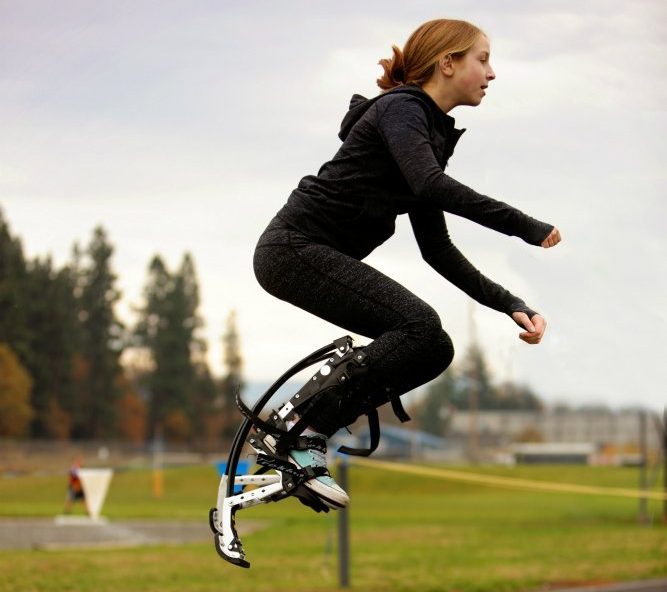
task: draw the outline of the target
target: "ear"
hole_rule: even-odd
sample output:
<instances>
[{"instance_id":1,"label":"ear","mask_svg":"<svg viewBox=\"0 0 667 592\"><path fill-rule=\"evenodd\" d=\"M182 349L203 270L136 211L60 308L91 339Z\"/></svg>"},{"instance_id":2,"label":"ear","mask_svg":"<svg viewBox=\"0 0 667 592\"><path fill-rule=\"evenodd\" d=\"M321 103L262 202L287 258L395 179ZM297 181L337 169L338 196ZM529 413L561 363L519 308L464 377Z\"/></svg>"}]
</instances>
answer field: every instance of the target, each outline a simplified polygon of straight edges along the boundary
<instances>
[{"instance_id":1,"label":"ear","mask_svg":"<svg viewBox=\"0 0 667 592\"><path fill-rule=\"evenodd\" d=\"M452 76L454 72L453 61L451 54L447 54L443 56L438 60L438 67L442 74L447 77Z\"/></svg>"}]
</instances>

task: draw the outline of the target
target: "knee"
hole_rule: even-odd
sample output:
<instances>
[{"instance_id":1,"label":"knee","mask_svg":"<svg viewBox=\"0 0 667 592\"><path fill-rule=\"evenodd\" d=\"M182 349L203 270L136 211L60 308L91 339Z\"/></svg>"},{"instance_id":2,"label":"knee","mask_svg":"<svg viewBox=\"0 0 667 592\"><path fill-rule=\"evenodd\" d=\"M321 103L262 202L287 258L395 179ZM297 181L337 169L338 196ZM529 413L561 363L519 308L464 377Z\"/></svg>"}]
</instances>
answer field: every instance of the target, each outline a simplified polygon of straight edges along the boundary
<instances>
[{"instance_id":1,"label":"knee","mask_svg":"<svg viewBox=\"0 0 667 592\"><path fill-rule=\"evenodd\" d=\"M447 369L453 360L454 354L454 348L452 340L443 329L439 316L432 308L428 307L421 311L410 324L409 331L416 341L424 372L434 378Z\"/></svg>"},{"instance_id":2,"label":"knee","mask_svg":"<svg viewBox=\"0 0 667 592\"><path fill-rule=\"evenodd\" d=\"M446 348L446 342L452 343L448 336L444 331L439 316L435 310L429 306L425 305L421 309L414 311L412 316L405 324L405 331L407 335L419 344L419 349L430 350L433 348Z\"/></svg>"},{"instance_id":3,"label":"knee","mask_svg":"<svg viewBox=\"0 0 667 592\"><path fill-rule=\"evenodd\" d=\"M437 373L438 375L449 367L453 360L455 351L454 350L453 342L449 336L444 330L440 330L434 349L436 353L437 362L436 364L438 372Z\"/></svg>"},{"instance_id":4,"label":"knee","mask_svg":"<svg viewBox=\"0 0 667 592\"><path fill-rule=\"evenodd\" d=\"M260 247L255 250L253 258L253 269L256 279L262 288L268 291L268 287L271 283L270 274L272 267L266 256L266 249Z\"/></svg>"},{"instance_id":5,"label":"knee","mask_svg":"<svg viewBox=\"0 0 667 592\"><path fill-rule=\"evenodd\" d=\"M453 360L454 356L454 349L452 340L444 330L440 329L435 337L429 341L426 347L422 350L420 362L422 373L422 380L426 382L435 378L445 371L449 367Z\"/></svg>"},{"instance_id":6,"label":"knee","mask_svg":"<svg viewBox=\"0 0 667 592\"><path fill-rule=\"evenodd\" d=\"M279 250L281 247L258 246L255 251L253 259L253 269L256 279L261 287L270 294L278 298L285 299L285 289L290 287L294 283L292 277L290 277L289 256L285 249Z\"/></svg>"}]
</instances>

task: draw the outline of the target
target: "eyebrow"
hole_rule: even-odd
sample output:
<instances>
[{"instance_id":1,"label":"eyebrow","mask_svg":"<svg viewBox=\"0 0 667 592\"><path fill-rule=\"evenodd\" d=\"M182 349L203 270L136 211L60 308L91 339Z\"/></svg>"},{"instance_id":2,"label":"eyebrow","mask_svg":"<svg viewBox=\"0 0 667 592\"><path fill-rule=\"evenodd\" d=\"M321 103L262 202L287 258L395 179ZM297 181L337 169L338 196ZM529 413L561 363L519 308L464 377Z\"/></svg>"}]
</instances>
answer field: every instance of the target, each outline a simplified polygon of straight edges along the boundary
<instances>
[{"instance_id":1,"label":"eyebrow","mask_svg":"<svg viewBox=\"0 0 667 592\"><path fill-rule=\"evenodd\" d=\"M490 52L489 52L485 50L483 50L480 55L484 56L488 58L490 56Z\"/></svg>"}]
</instances>

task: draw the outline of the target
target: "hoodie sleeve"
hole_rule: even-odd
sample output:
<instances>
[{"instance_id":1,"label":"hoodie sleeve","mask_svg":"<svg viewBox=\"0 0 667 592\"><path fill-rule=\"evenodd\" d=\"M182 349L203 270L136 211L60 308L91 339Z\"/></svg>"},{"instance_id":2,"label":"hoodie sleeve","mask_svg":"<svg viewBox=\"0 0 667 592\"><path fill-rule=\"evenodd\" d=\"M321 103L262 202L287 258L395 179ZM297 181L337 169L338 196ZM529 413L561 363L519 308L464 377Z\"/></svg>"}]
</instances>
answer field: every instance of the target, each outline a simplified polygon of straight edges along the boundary
<instances>
[{"instance_id":1,"label":"hoodie sleeve","mask_svg":"<svg viewBox=\"0 0 667 592\"><path fill-rule=\"evenodd\" d=\"M530 244L539 245L548 235L554 226L537 220L505 203L480 194L445 174L439 165L431 144L428 119L420 99L412 96L396 95L382 105L378 103L378 130L384 144L399 168L413 194L427 205L455 214L507 235L518 236Z\"/></svg>"},{"instance_id":2,"label":"hoodie sleeve","mask_svg":"<svg viewBox=\"0 0 667 592\"><path fill-rule=\"evenodd\" d=\"M416 209L410 213L410 219L414 234L424 260L442 276L479 303L510 316L514 312L526 312L531 319L537 313L525 304L525 302L485 276L468 261L452 242L449 236L443 212L435 208L424 207Z\"/></svg>"}]
</instances>

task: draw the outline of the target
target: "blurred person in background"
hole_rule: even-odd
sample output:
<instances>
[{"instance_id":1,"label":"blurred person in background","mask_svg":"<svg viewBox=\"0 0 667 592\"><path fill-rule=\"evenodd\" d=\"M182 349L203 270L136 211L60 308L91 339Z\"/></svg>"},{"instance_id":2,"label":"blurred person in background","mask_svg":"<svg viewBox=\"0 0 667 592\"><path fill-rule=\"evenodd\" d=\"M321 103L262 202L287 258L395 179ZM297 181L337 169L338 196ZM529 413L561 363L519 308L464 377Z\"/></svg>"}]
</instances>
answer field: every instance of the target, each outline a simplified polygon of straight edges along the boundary
<instances>
[{"instance_id":1,"label":"blurred person in background","mask_svg":"<svg viewBox=\"0 0 667 592\"><path fill-rule=\"evenodd\" d=\"M66 497L64 511L65 515L71 513L72 506L75 502L80 501L84 502L85 498L83 489L79 475L79 470L82 468L83 462L81 455L74 456L74 458L68 472L68 480Z\"/></svg>"}]
</instances>

